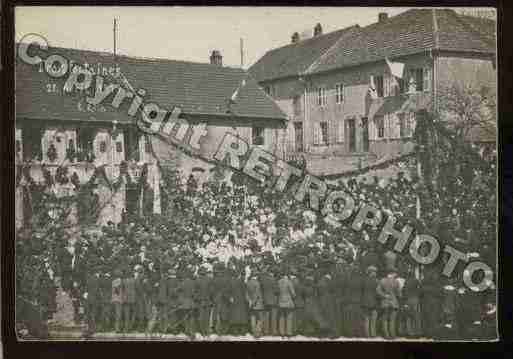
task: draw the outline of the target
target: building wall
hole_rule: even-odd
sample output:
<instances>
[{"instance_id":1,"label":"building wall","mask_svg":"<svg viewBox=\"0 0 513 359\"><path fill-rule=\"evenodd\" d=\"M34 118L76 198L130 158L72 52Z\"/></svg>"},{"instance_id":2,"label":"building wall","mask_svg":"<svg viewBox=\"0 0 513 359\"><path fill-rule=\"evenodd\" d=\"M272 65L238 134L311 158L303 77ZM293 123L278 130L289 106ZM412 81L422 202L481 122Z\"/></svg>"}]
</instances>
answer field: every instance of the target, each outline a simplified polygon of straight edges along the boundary
<instances>
[{"instance_id":1,"label":"building wall","mask_svg":"<svg viewBox=\"0 0 513 359\"><path fill-rule=\"evenodd\" d=\"M311 76L303 83L297 78L260 83L263 88L269 87L271 94L280 107L291 117L286 132L280 137L286 142L280 144L281 152L293 152L295 147L294 122L303 122L303 139L305 152L315 155L354 155L349 150L348 130L346 120L355 119L356 135L356 153L363 153L361 118L369 116L369 111L373 101L368 94L371 76L375 76L388 74L388 68L384 60L376 63L362 65ZM405 141L398 138L397 132L398 120L396 114L404 110L392 110L387 120L391 123L387 127L384 139L377 139L375 135L376 131L372 118L368 118L369 126L369 151L371 155L382 156L390 152L397 152ZM433 61L426 53L393 60L405 63L405 74L408 74L410 69L417 68L423 68L430 71L429 77L432 82L432 65ZM328 122L328 145L315 144L314 137L315 128L321 122ZM317 103L318 97L317 90L320 86L325 88L327 103L321 107ZM336 84L344 84L343 98L342 103L336 103ZM299 115L294 113L293 99L296 95L300 97L299 106L300 111ZM306 99L304 93L304 83L307 89Z\"/></svg>"},{"instance_id":2,"label":"building wall","mask_svg":"<svg viewBox=\"0 0 513 359\"><path fill-rule=\"evenodd\" d=\"M475 86L489 86L495 89L497 82L497 72L494 68L492 59L487 56L476 56L464 55L460 53L455 53L443 52L437 58L437 90L440 91L454 83L460 86L468 85Z\"/></svg>"}]
</instances>

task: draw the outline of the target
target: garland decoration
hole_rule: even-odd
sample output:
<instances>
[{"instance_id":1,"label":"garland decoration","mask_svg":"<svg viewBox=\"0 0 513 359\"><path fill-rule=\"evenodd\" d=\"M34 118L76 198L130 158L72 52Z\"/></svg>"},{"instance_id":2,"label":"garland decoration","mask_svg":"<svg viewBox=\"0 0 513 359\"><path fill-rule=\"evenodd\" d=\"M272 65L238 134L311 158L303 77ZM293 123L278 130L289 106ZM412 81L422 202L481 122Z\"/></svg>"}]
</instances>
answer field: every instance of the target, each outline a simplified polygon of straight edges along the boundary
<instances>
[{"instance_id":1,"label":"garland decoration","mask_svg":"<svg viewBox=\"0 0 513 359\"><path fill-rule=\"evenodd\" d=\"M55 177L55 181L59 184L63 185L69 183L69 178L67 177L68 171L68 167L66 166L62 166L57 168Z\"/></svg>"},{"instance_id":2,"label":"garland decoration","mask_svg":"<svg viewBox=\"0 0 513 359\"><path fill-rule=\"evenodd\" d=\"M79 191L80 189L80 180L78 174L75 172L71 175L71 180L70 178L71 183L75 186L75 190Z\"/></svg>"},{"instance_id":3,"label":"garland decoration","mask_svg":"<svg viewBox=\"0 0 513 359\"><path fill-rule=\"evenodd\" d=\"M51 188L54 184L55 183L49 170L43 165L42 168L43 175L45 179L45 183L47 188Z\"/></svg>"},{"instance_id":4,"label":"garland decoration","mask_svg":"<svg viewBox=\"0 0 513 359\"><path fill-rule=\"evenodd\" d=\"M52 143L51 143L47 151L47 158L52 162L54 162L57 158L58 157L57 150L54 144Z\"/></svg>"}]
</instances>

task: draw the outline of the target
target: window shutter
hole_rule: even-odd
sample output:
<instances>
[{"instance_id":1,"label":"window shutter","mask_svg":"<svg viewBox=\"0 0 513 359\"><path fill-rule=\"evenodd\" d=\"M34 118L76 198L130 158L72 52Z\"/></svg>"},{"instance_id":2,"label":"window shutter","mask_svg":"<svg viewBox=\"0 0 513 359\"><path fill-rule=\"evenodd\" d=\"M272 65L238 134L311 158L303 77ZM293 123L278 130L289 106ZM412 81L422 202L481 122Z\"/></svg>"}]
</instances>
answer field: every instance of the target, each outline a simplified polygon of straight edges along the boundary
<instances>
[{"instance_id":1,"label":"window shutter","mask_svg":"<svg viewBox=\"0 0 513 359\"><path fill-rule=\"evenodd\" d=\"M313 125L314 129L313 133L314 137L314 145L318 145L319 143L319 125L318 123L314 123Z\"/></svg>"},{"instance_id":2,"label":"window shutter","mask_svg":"<svg viewBox=\"0 0 513 359\"><path fill-rule=\"evenodd\" d=\"M341 143L344 142L344 121L340 121L338 122L337 135L337 142Z\"/></svg>"},{"instance_id":3,"label":"window shutter","mask_svg":"<svg viewBox=\"0 0 513 359\"><path fill-rule=\"evenodd\" d=\"M430 91L431 89L431 73L432 75L431 67L427 66L423 68L423 87L424 91Z\"/></svg>"},{"instance_id":4,"label":"window shutter","mask_svg":"<svg viewBox=\"0 0 513 359\"><path fill-rule=\"evenodd\" d=\"M416 125L416 117L414 112L410 112L408 118L409 116L409 122L408 120L409 126L409 136L412 137L414 133Z\"/></svg>"},{"instance_id":5,"label":"window shutter","mask_svg":"<svg viewBox=\"0 0 513 359\"><path fill-rule=\"evenodd\" d=\"M393 138L392 127L392 117L390 114L386 114L384 119L385 123L385 138L389 139Z\"/></svg>"}]
</instances>

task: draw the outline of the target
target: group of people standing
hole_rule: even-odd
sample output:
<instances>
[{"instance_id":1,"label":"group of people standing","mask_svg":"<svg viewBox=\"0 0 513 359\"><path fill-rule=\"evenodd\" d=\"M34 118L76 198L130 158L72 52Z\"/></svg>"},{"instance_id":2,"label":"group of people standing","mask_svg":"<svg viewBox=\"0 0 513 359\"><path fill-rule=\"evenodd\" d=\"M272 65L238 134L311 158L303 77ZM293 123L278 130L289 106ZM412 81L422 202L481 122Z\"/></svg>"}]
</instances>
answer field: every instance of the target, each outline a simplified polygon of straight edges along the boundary
<instances>
[{"instance_id":1,"label":"group of people standing","mask_svg":"<svg viewBox=\"0 0 513 359\"><path fill-rule=\"evenodd\" d=\"M398 337L459 338L473 336L493 335L495 324L495 312L478 293L448 285L442 287L439 279L431 276L419 282L411 272L404 278L393 268L382 271L371 265L362 273L357 266L348 264L312 271L300 272L293 268L267 267L254 267L249 270L232 268L218 262L211 271L200 266L197 270L183 268L177 271L172 267L158 277L143 272L142 268L114 272L113 277L96 273L88 276L85 296L86 318L90 334L99 331L165 333L195 335L252 335L256 337L266 336L351 337L382 337L387 339Z\"/></svg>"}]
</instances>

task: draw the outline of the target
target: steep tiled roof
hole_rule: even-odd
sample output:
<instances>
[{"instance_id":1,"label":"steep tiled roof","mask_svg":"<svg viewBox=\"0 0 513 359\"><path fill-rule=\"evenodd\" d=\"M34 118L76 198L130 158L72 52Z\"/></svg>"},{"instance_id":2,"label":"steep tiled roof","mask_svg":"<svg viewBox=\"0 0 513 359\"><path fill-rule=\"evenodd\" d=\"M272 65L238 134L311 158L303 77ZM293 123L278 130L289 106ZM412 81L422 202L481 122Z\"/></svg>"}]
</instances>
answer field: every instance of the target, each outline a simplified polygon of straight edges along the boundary
<instances>
[{"instance_id":1,"label":"steep tiled roof","mask_svg":"<svg viewBox=\"0 0 513 359\"><path fill-rule=\"evenodd\" d=\"M469 16L461 16L450 10L436 10L436 17L439 30L439 48L443 50L470 51L494 53L495 51L495 42L494 21L490 20L486 21Z\"/></svg>"},{"instance_id":2,"label":"steep tiled roof","mask_svg":"<svg viewBox=\"0 0 513 359\"><path fill-rule=\"evenodd\" d=\"M294 75L307 68L310 74L382 60L386 57L392 58L427 51L433 49L490 53L495 53L495 21L491 20L478 19L468 16L462 16L449 9L411 9L380 22L374 23L365 27L352 27L330 33L333 37L328 41L315 37L302 44L290 45L269 51L249 70L258 81L277 79L289 75Z\"/></svg>"},{"instance_id":3,"label":"steep tiled roof","mask_svg":"<svg viewBox=\"0 0 513 359\"><path fill-rule=\"evenodd\" d=\"M278 48L269 51L252 66L249 71L256 80L260 82L271 79L282 78L297 75L306 70L326 51L334 45L340 38L344 34L358 31L359 25L354 26L331 32L326 34L314 37Z\"/></svg>"},{"instance_id":4,"label":"steep tiled roof","mask_svg":"<svg viewBox=\"0 0 513 359\"><path fill-rule=\"evenodd\" d=\"M272 99L266 95L253 78L242 69L219 66L208 64L169 60L145 59L122 56L118 56L117 61L122 73L135 90L142 88L146 90L145 103L154 102L169 110L176 106L181 106L183 113L193 115L226 116L230 99L236 90L240 89L231 110L235 119L249 118L254 119L285 120L286 116ZM77 112L77 95L72 95L61 92L66 77L59 79L53 79L44 72L39 72L39 67L25 64L17 57L16 72L16 106L17 116L31 118L75 119L85 120L132 122L126 111L112 109L107 105L107 112ZM114 66L115 62L112 54L73 49L49 48L46 54L57 53L80 64L89 64L96 68L99 63L106 68ZM57 93L47 92L47 83L57 83Z\"/></svg>"},{"instance_id":5,"label":"steep tiled roof","mask_svg":"<svg viewBox=\"0 0 513 359\"><path fill-rule=\"evenodd\" d=\"M311 71L312 73L327 71L337 68L356 65L368 62L381 60L387 57L392 58L421 52L433 49L461 51L472 51L486 53L495 53L495 44L491 42L490 23L481 34L481 27L474 24L468 24L466 18L456 14L453 10L441 9L412 9L379 23L372 24L362 29L360 33L341 38L318 63Z\"/></svg>"},{"instance_id":6,"label":"steep tiled roof","mask_svg":"<svg viewBox=\"0 0 513 359\"><path fill-rule=\"evenodd\" d=\"M337 68L355 65L384 59L387 56L391 58L420 52L434 47L435 41L433 33L433 22L431 10L410 10L381 22L375 23L361 29L360 33L341 38L311 72L318 72L331 70Z\"/></svg>"}]
</instances>

